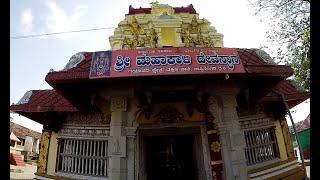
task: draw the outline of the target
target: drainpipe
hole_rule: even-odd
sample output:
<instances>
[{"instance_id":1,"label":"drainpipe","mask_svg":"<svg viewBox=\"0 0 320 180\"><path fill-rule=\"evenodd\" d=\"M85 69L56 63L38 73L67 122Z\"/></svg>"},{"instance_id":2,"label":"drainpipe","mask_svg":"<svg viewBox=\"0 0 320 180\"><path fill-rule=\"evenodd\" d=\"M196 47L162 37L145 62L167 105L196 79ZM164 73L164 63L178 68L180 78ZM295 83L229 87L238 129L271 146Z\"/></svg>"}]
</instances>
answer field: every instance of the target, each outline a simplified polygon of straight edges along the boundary
<instances>
[{"instance_id":1,"label":"drainpipe","mask_svg":"<svg viewBox=\"0 0 320 180\"><path fill-rule=\"evenodd\" d=\"M309 180L308 176L307 178L306 166L305 164L303 152L301 147L299 139L297 134L298 134L296 129L295 124L293 120L292 116L290 112L289 107L286 101L283 93L281 89L280 92L280 94L283 102L286 108L286 110L289 116L294 130L295 136L297 140L300 156L301 158L304 171L304 174L305 180Z\"/></svg>"}]
</instances>

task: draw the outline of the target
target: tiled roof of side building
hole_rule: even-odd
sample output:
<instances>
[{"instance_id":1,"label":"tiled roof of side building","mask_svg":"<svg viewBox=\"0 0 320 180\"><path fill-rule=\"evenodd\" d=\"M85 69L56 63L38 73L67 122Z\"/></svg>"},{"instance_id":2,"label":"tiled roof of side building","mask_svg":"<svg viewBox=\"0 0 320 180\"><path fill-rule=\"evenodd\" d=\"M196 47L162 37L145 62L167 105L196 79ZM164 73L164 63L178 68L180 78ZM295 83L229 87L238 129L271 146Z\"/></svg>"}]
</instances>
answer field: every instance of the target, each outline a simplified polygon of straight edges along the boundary
<instances>
[{"instance_id":1,"label":"tiled roof of side building","mask_svg":"<svg viewBox=\"0 0 320 180\"><path fill-rule=\"evenodd\" d=\"M297 131L300 132L306 130L310 128L310 113L305 120L297 127Z\"/></svg>"},{"instance_id":2,"label":"tiled roof of side building","mask_svg":"<svg viewBox=\"0 0 320 180\"><path fill-rule=\"evenodd\" d=\"M281 100L280 96L282 92L288 104L289 108L292 108L297 105L306 100L310 97L310 93L306 91L301 91L298 89L297 88L291 80L283 80L273 88L271 92L261 99L260 102L273 101Z\"/></svg>"},{"instance_id":3,"label":"tiled roof of side building","mask_svg":"<svg viewBox=\"0 0 320 180\"><path fill-rule=\"evenodd\" d=\"M41 133L35 131L20 125L12 122L10 122L10 126L12 131L18 138L23 138L24 140L26 136L34 137L35 138L40 139L41 137Z\"/></svg>"},{"instance_id":4,"label":"tiled roof of side building","mask_svg":"<svg viewBox=\"0 0 320 180\"><path fill-rule=\"evenodd\" d=\"M57 92L58 91L52 90L32 90L32 94L29 98L27 102L28 103L17 104L13 104L10 109L13 111L35 112L44 112L53 111L62 112L77 111L77 108L70 103Z\"/></svg>"}]
</instances>

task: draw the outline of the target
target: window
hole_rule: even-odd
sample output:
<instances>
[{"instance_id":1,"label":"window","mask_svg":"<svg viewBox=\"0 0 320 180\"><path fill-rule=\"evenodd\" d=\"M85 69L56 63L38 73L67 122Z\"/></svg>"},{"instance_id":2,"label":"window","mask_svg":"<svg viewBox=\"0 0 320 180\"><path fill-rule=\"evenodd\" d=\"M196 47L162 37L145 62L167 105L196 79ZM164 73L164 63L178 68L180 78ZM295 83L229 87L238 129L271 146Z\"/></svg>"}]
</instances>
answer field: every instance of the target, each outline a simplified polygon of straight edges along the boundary
<instances>
[{"instance_id":1,"label":"window","mask_svg":"<svg viewBox=\"0 0 320 180\"><path fill-rule=\"evenodd\" d=\"M15 147L15 142L17 141L10 140L10 145L11 147Z\"/></svg>"},{"instance_id":2,"label":"window","mask_svg":"<svg viewBox=\"0 0 320 180\"><path fill-rule=\"evenodd\" d=\"M16 145L24 146L25 144L25 139L19 138L17 138L21 141L16 143L18 144Z\"/></svg>"},{"instance_id":3,"label":"window","mask_svg":"<svg viewBox=\"0 0 320 180\"><path fill-rule=\"evenodd\" d=\"M244 134L245 134L246 146L245 153L247 161L247 165L252 165L263 162L278 158L278 149L274 130L275 131L274 127L270 127L272 128L266 128L262 129L245 131Z\"/></svg>"},{"instance_id":4,"label":"window","mask_svg":"<svg viewBox=\"0 0 320 180\"><path fill-rule=\"evenodd\" d=\"M98 176L107 177L108 158L107 154L108 150L107 145L107 140L77 139L64 139L60 139L59 167L58 170L59 172L75 174L89 176Z\"/></svg>"}]
</instances>

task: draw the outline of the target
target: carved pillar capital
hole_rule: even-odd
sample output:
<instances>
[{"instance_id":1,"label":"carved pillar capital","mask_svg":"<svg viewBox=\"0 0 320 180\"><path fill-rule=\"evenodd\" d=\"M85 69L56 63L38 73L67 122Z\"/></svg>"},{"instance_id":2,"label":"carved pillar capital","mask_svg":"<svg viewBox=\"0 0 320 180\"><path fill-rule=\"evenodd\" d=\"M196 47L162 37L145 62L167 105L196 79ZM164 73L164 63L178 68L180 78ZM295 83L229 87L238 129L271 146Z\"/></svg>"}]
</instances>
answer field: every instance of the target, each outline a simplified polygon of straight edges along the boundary
<instances>
[{"instance_id":1,"label":"carved pillar capital","mask_svg":"<svg viewBox=\"0 0 320 180\"><path fill-rule=\"evenodd\" d=\"M122 112L127 111L127 97L125 96L119 96L115 97L112 97L111 100L111 111L114 112L118 111L119 113L119 111Z\"/></svg>"}]
</instances>

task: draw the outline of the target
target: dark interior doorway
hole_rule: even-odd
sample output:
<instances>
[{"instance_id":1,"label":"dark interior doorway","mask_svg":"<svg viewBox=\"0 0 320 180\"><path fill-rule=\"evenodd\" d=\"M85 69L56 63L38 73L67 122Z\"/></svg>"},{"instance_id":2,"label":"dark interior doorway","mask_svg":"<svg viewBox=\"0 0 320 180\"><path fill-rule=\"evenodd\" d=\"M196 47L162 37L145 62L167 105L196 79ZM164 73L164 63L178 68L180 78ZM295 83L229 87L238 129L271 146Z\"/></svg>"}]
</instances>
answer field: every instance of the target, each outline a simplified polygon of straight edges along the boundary
<instances>
[{"instance_id":1,"label":"dark interior doorway","mask_svg":"<svg viewBox=\"0 0 320 180\"><path fill-rule=\"evenodd\" d=\"M191 133L190 135L183 135L149 136L145 136L146 154L146 160L147 180L195 180L194 155L193 143L194 137Z\"/></svg>"}]
</instances>

